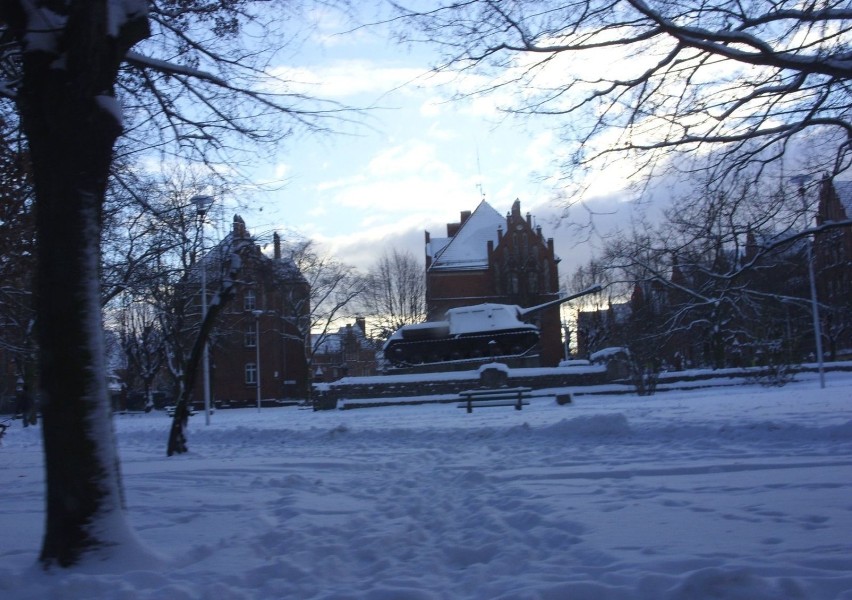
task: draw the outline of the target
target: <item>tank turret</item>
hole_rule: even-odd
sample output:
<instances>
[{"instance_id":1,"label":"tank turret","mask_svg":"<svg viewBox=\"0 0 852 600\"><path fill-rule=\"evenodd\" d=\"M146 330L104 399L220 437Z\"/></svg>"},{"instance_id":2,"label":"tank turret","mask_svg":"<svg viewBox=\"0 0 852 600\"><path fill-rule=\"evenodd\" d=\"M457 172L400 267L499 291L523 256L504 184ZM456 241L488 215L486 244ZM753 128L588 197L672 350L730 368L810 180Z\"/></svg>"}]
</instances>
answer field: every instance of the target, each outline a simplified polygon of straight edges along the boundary
<instances>
[{"instance_id":1,"label":"tank turret","mask_svg":"<svg viewBox=\"0 0 852 600\"><path fill-rule=\"evenodd\" d=\"M383 347L385 358L396 367L401 367L484 358L511 357L522 357L535 352L540 335L539 327L524 320L529 317L550 307L557 306L576 298L600 291L601 286L596 285L573 295L563 296L541 304L525 308L515 305L487 303L454 308L447 311L446 319L403 326L392 334Z\"/></svg>"}]
</instances>

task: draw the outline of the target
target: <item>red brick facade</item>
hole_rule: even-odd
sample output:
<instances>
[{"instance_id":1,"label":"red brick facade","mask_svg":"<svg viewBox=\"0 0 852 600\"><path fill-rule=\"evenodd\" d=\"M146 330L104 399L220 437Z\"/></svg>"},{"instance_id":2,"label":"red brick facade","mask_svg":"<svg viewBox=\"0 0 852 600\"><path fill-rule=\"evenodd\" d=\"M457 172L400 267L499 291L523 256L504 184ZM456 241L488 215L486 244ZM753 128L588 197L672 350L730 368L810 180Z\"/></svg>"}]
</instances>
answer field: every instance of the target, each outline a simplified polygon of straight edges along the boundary
<instances>
[{"instance_id":1,"label":"red brick facade","mask_svg":"<svg viewBox=\"0 0 852 600\"><path fill-rule=\"evenodd\" d=\"M281 256L280 241L276 233L274 237L274 254L271 258L262 254L257 246L244 258L240 275L241 283L234 299L222 314L211 338L210 351L210 379L211 399L218 404L243 405L254 406L257 400L257 382L259 378L262 403L285 399L307 398L308 372L302 334L297 326L299 315L294 313L294 306L307 315L309 287L294 263ZM250 237L241 218L235 217L233 236ZM203 398L201 375L200 369L193 396L196 402Z\"/></svg>"},{"instance_id":2,"label":"red brick facade","mask_svg":"<svg viewBox=\"0 0 852 600\"><path fill-rule=\"evenodd\" d=\"M344 377L356 377L377 375L376 349L373 343L367 338L365 333L366 325L364 318L356 318L354 325L350 324L340 328L337 333L332 333L320 340L312 359L313 379L314 383L325 383L335 381Z\"/></svg>"},{"instance_id":3,"label":"red brick facade","mask_svg":"<svg viewBox=\"0 0 852 600\"><path fill-rule=\"evenodd\" d=\"M427 285L426 300L429 321L440 319L451 308L488 302L529 307L555 299L559 294L558 259L554 253L553 239L544 239L540 225L535 227L531 214L521 215L520 201L516 200L510 212L503 218L484 200L474 212L463 211L459 222L447 224L447 238L434 239L426 231L426 267ZM534 316L532 321L541 328L541 365L556 366L562 355L560 307L552 307Z\"/></svg>"}]
</instances>

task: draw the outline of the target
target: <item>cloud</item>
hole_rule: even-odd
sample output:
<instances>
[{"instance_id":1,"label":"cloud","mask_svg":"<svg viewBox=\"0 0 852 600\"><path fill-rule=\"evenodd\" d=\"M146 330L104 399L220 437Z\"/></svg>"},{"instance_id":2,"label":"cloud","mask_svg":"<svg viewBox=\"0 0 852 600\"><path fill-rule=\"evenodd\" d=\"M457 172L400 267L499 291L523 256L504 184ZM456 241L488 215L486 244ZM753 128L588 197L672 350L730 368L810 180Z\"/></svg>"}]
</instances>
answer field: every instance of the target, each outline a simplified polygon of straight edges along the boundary
<instances>
[{"instance_id":1,"label":"cloud","mask_svg":"<svg viewBox=\"0 0 852 600\"><path fill-rule=\"evenodd\" d=\"M551 129L536 134L524 150L524 155L527 159L531 169L538 170L548 170L553 167L553 161L556 154L556 137Z\"/></svg>"},{"instance_id":2,"label":"cloud","mask_svg":"<svg viewBox=\"0 0 852 600\"><path fill-rule=\"evenodd\" d=\"M289 176L292 172L292 165L285 163L279 163L274 166L274 175L277 180L283 179Z\"/></svg>"},{"instance_id":3,"label":"cloud","mask_svg":"<svg viewBox=\"0 0 852 600\"><path fill-rule=\"evenodd\" d=\"M417 207L422 207L432 214L451 214L457 212L460 204L464 206L475 201L475 173L465 173L463 169L440 158L435 144L419 140L409 140L380 151L367 162L362 172L355 176L341 180L322 182L317 189L326 193L325 201L336 206L378 214L387 213L389 219L396 220L401 213L419 212Z\"/></svg>"},{"instance_id":4,"label":"cloud","mask_svg":"<svg viewBox=\"0 0 852 600\"><path fill-rule=\"evenodd\" d=\"M373 265L382 253L395 249L409 252L418 257L424 256L424 231L428 230L437 231L439 224L423 220L423 215L417 215L399 222L391 223L365 228L360 228L348 234L317 238L337 256L365 273Z\"/></svg>"},{"instance_id":5,"label":"cloud","mask_svg":"<svg viewBox=\"0 0 852 600\"><path fill-rule=\"evenodd\" d=\"M440 142L446 142L458 139L460 134L458 130L448 125L443 124L439 122L436 122L431 125L428 130L427 135L430 140L437 140Z\"/></svg>"},{"instance_id":6,"label":"cloud","mask_svg":"<svg viewBox=\"0 0 852 600\"><path fill-rule=\"evenodd\" d=\"M291 66L278 66L270 72L279 81L272 85L274 91L304 94L329 99L343 100L365 95L376 97L383 97L390 91L399 91L404 93L408 86L414 87L425 83L424 75L425 71L422 67L392 66L383 65L367 60L337 60L327 64L301 67Z\"/></svg>"},{"instance_id":7,"label":"cloud","mask_svg":"<svg viewBox=\"0 0 852 600\"><path fill-rule=\"evenodd\" d=\"M343 11L334 9L328 6L314 6L307 11L308 22L312 28L310 39L313 44L323 47L330 48L345 46L351 46L371 40L372 36L366 28L357 29L353 27L351 20Z\"/></svg>"},{"instance_id":8,"label":"cloud","mask_svg":"<svg viewBox=\"0 0 852 600\"><path fill-rule=\"evenodd\" d=\"M366 180L365 176L361 174L357 174L352 176L330 181L325 181L319 182L316 186L316 190L319 192L324 192L336 189L343 188L361 183Z\"/></svg>"},{"instance_id":9,"label":"cloud","mask_svg":"<svg viewBox=\"0 0 852 600\"><path fill-rule=\"evenodd\" d=\"M446 100L438 96L431 96L421 103L419 111L421 116L426 117L437 117L442 114L446 106Z\"/></svg>"},{"instance_id":10,"label":"cloud","mask_svg":"<svg viewBox=\"0 0 852 600\"><path fill-rule=\"evenodd\" d=\"M383 151L370 161L368 165L368 170L372 176L379 176L395 175L402 173L420 172L427 170L443 169L443 165L435 156L436 149L434 145L415 140L411 140L403 144L395 146Z\"/></svg>"}]
</instances>

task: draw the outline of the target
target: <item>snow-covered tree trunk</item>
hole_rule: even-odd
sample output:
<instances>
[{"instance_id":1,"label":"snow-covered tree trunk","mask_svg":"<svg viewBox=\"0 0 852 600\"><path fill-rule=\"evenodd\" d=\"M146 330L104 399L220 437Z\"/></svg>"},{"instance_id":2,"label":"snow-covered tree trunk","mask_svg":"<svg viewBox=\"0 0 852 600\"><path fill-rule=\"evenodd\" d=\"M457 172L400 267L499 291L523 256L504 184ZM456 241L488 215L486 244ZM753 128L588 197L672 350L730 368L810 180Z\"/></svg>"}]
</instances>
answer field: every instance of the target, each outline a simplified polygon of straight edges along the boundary
<instances>
[{"instance_id":1,"label":"snow-covered tree trunk","mask_svg":"<svg viewBox=\"0 0 852 600\"><path fill-rule=\"evenodd\" d=\"M171 356L172 360L181 360L180 365L173 363L169 366L173 372L181 374L178 396L167 445L167 456L187 452L186 430L190 413L190 400L194 387L204 347L208 340L219 315L225 309L235 293L238 282L237 278L242 268L242 254L251 247L252 241L243 239L235 239L228 258L219 265L222 270L222 276L217 289L199 326L199 330L194 340L189 357L183 360L173 352Z\"/></svg>"},{"instance_id":2,"label":"snow-covered tree trunk","mask_svg":"<svg viewBox=\"0 0 852 600\"><path fill-rule=\"evenodd\" d=\"M70 566L81 562L86 556L123 543L128 539L123 513L123 499L106 382L104 346L101 322L100 278L98 272L101 214L114 143L122 128L113 93L118 67L129 48L147 35L146 3L129 0L48 2L4 2L2 18L23 48L21 85L16 99L31 153L36 200L37 270L37 331L47 490L46 525L41 554L43 566Z\"/></svg>"}]
</instances>

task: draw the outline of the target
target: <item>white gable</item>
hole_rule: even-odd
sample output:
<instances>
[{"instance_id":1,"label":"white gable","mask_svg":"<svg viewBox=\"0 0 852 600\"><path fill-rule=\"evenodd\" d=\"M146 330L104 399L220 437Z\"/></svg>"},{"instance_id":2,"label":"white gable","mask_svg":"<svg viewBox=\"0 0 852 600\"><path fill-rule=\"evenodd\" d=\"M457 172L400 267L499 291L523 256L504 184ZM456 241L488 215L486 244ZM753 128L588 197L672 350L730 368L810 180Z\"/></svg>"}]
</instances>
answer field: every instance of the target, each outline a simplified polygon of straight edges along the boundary
<instances>
[{"instance_id":1,"label":"white gable","mask_svg":"<svg viewBox=\"0 0 852 600\"><path fill-rule=\"evenodd\" d=\"M430 270L452 270L479 269L487 267L487 242L491 240L496 248L498 239L497 230L501 227L505 227L505 218L486 202L482 201L468 219L463 223L454 237L450 238L439 238L431 241L431 249L427 247L427 253L431 250L433 259Z\"/></svg>"},{"instance_id":2,"label":"white gable","mask_svg":"<svg viewBox=\"0 0 852 600\"><path fill-rule=\"evenodd\" d=\"M852 181L834 181L833 184L839 200L845 211L847 219L852 218Z\"/></svg>"}]
</instances>

